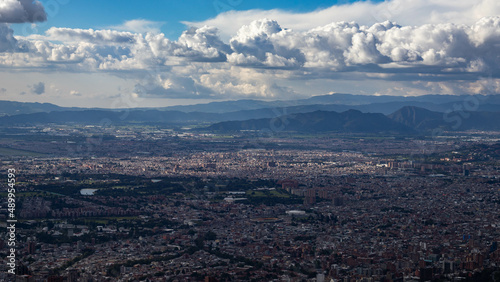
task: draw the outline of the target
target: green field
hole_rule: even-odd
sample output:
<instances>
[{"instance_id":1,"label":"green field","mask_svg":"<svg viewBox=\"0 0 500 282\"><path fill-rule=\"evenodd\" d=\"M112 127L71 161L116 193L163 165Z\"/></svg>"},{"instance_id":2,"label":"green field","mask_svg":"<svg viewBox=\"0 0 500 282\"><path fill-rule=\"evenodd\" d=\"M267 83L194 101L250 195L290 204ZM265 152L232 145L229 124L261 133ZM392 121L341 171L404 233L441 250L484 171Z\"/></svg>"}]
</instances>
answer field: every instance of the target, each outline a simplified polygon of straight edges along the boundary
<instances>
[{"instance_id":1,"label":"green field","mask_svg":"<svg viewBox=\"0 0 500 282\"><path fill-rule=\"evenodd\" d=\"M0 156L29 156L34 157L43 156L44 154L36 152L8 148L0 147Z\"/></svg>"},{"instance_id":2,"label":"green field","mask_svg":"<svg viewBox=\"0 0 500 282\"><path fill-rule=\"evenodd\" d=\"M271 197L286 198L290 198L290 194L288 194L285 192L277 190L264 190L260 191L254 190L247 190L246 192L246 196L253 197Z\"/></svg>"}]
</instances>

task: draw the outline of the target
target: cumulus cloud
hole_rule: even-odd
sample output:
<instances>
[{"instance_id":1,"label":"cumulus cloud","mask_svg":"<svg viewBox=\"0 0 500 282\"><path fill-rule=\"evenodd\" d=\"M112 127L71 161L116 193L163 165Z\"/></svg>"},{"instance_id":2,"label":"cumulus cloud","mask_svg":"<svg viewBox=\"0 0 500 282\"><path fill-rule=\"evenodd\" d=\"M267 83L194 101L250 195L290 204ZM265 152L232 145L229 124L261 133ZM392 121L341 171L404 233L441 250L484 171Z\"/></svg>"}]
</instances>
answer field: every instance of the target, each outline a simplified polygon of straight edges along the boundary
<instances>
[{"instance_id":1,"label":"cumulus cloud","mask_svg":"<svg viewBox=\"0 0 500 282\"><path fill-rule=\"evenodd\" d=\"M226 61L226 53L232 52L231 48L220 40L217 34L217 29L210 27L195 28L185 31L177 41L168 40L164 34L150 33L142 34L113 30L104 30L57 28L47 29L45 36L35 35L26 38L30 43L30 49L48 61L57 62L85 63L78 65L87 67L91 69L115 70L147 69L152 66L172 64L184 59L194 62L219 62ZM53 42L59 40L62 44Z\"/></svg>"},{"instance_id":2,"label":"cumulus cloud","mask_svg":"<svg viewBox=\"0 0 500 282\"><path fill-rule=\"evenodd\" d=\"M42 22L47 20L47 15L42 4L36 0L2 0L0 3L0 23L23 23L28 22L32 23L37 22Z\"/></svg>"},{"instance_id":3,"label":"cumulus cloud","mask_svg":"<svg viewBox=\"0 0 500 282\"><path fill-rule=\"evenodd\" d=\"M275 9L271 10L260 10L230 11L220 14L214 18L199 22L183 22L189 26L201 27L205 25L217 27L221 31L223 39L228 39L236 33L241 26L247 25L256 19L269 18L277 21L283 26L298 31L305 31L334 22L344 21L348 22L353 21L363 25L371 25L388 20L407 26L416 26L424 24L435 24L450 23L471 25L484 17L500 15L500 2L496 0L489 0L467 1L445 0L438 1L432 0L388 0L381 2L362 1L341 5L334 5L330 7L306 13L297 13Z\"/></svg>"},{"instance_id":4,"label":"cumulus cloud","mask_svg":"<svg viewBox=\"0 0 500 282\"><path fill-rule=\"evenodd\" d=\"M182 65L186 63L209 63L222 62L231 65L251 68L301 70L305 71L305 75L313 76L319 72L324 76L332 72L355 71L369 73L401 73L464 74L494 72L499 70L500 59L497 55L497 46L500 42L500 17L482 18L474 25L430 24L418 26L403 26L387 21L369 26L362 26L354 22L336 22L304 31L296 31L282 27L277 21L266 19L257 20L241 27L227 44L222 41L216 28L206 26L187 30L175 41L165 38L164 34L142 34L112 30L104 30L57 28L51 28L46 32L46 36L23 39L24 46L31 51L28 55L17 54L8 58L0 56L0 64L9 65L17 65L19 57L24 57L24 63L73 63L63 67L84 70L142 70L157 66ZM11 52L18 43L7 26L0 28L0 50ZM59 44L50 42L51 40L63 41ZM221 68L214 63L212 67Z\"/></svg>"},{"instance_id":5,"label":"cumulus cloud","mask_svg":"<svg viewBox=\"0 0 500 282\"><path fill-rule=\"evenodd\" d=\"M145 97L194 98L279 97L297 95L294 89L285 87L290 81L356 79L360 81L364 79L394 81L421 81L419 87L441 92L456 91L482 91L478 85L450 88L446 81L475 81L485 76L500 77L500 58L498 51L500 40L500 16L483 18L470 25L445 23L410 26L388 21L367 25L344 21L330 23L305 30L294 30L273 19L260 19L241 26L227 41L222 40L218 28L207 26L187 29L177 40L170 40L161 33L138 33L126 31L59 28L50 28L45 35L14 37L12 31L6 24L0 25L0 66L22 69L44 69L73 72L104 72L134 80L136 94Z\"/></svg>"},{"instance_id":6,"label":"cumulus cloud","mask_svg":"<svg viewBox=\"0 0 500 282\"><path fill-rule=\"evenodd\" d=\"M217 29L213 27L204 26L200 28L191 28L183 33L178 40L178 45L180 46L173 55L185 56L197 61L226 61L226 54L231 53L231 48L219 38Z\"/></svg>"},{"instance_id":7,"label":"cumulus cloud","mask_svg":"<svg viewBox=\"0 0 500 282\"><path fill-rule=\"evenodd\" d=\"M304 55L298 48L289 48L289 43L290 31L282 29L276 21L267 19L252 21L249 25L244 25L230 41L231 48L235 51L228 59L232 63L236 65L247 66L277 68L294 68L302 66L304 62Z\"/></svg>"},{"instance_id":8,"label":"cumulus cloud","mask_svg":"<svg viewBox=\"0 0 500 282\"><path fill-rule=\"evenodd\" d=\"M414 26L401 26L389 21L368 26L362 26L354 22L337 22L314 28L307 31L294 31L283 27L276 21L267 19L257 20L241 27L226 45L220 38L216 28L206 26L187 30L175 41L167 39L163 34L141 34L112 30L52 28L47 31L45 39L37 37L23 42L32 52L26 55L31 58L30 63L43 62L74 63L73 68L89 70L124 70L147 69L153 66L181 65L187 62L223 62L232 65L250 68L304 70L312 75L322 70L324 76L330 72L349 71L391 73L422 73L443 74L456 73L467 74L474 73L495 72L500 62L496 52L500 39L500 17L491 17L482 19L470 26L465 25L445 24ZM0 50L9 51L17 44L11 30L5 25L0 31ZM11 56L4 64L15 65L16 57ZM62 41L62 44L52 43L48 40Z\"/></svg>"},{"instance_id":9,"label":"cumulus cloud","mask_svg":"<svg viewBox=\"0 0 500 282\"><path fill-rule=\"evenodd\" d=\"M45 84L43 82L39 82L35 84L30 86L31 90L31 92L35 94L40 95L44 93L45 93Z\"/></svg>"}]
</instances>

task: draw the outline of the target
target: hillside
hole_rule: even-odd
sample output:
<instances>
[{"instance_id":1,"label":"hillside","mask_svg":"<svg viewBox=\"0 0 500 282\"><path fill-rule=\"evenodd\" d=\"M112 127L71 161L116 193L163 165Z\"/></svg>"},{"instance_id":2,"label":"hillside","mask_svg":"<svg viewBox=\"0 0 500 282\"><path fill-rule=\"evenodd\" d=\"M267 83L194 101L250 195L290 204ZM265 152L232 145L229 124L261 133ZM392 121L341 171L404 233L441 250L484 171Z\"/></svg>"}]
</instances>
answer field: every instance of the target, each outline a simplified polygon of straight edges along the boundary
<instances>
[{"instance_id":1,"label":"hillside","mask_svg":"<svg viewBox=\"0 0 500 282\"><path fill-rule=\"evenodd\" d=\"M330 111L319 111L281 116L278 118L252 119L253 120L220 122L204 129L211 131L221 131L226 132L244 130L261 130L269 129L275 131L284 131L307 132L352 132L375 133L381 132L410 133L414 131L404 125L398 123L379 113L365 113L355 110L349 110L341 113Z\"/></svg>"}]
</instances>

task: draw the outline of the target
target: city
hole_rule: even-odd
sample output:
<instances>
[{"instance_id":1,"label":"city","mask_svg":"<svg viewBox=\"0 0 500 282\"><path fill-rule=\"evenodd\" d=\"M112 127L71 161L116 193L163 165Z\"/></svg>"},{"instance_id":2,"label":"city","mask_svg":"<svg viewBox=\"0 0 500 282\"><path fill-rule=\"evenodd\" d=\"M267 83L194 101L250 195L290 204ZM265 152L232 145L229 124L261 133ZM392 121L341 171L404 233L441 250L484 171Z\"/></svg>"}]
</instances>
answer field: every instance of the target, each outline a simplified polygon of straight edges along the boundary
<instances>
[{"instance_id":1,"label":"city","mask_svg":"<svg viewBox=\"0 0 500 282\"><path fill-rule=\"evenodd\" d=\"M265 138L241 134L233 136L195 133L137 127L117 130L117 136L102 138L99 144L84 136L95 136L104 129L95 127L81 129L66 126L43 132L32 128L10 148L33 156L12 156L2 161L2 171L15 166L17 173L17 198L21 222L17 229L21 257L18 271L33 281L138 281L146 279L157 281L231 281L235 279L262 281L311 281L400 281L478 279L483 276L499 275L500 250L496 248L500 236L499 203L499 133L454 133L437 139L409 137L405 138L346 136L303 137L276 136ZM70 150L78 141L67 147L54 145L66 129L72 131L71 138L93 145L92 150ZM29 138L33 134L45 134L38 138ZM38 153L26 148L40 148Z\"/></svg>"}]
</instances>

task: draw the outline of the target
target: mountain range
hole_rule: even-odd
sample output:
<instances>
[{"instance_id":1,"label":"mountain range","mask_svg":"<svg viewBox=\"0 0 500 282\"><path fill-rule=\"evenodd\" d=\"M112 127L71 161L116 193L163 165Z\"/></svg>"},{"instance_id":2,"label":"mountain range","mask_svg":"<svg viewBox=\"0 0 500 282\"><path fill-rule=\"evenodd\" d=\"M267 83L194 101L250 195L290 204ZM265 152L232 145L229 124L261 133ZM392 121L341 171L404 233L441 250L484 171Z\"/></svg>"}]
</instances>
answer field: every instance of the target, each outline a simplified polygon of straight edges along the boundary
<instances>
[{"instance_id":1,"label":"mountain range","mask_svg":"<svg viewBox=\"0 0 500 282\"><path fill-rule=\"evenodd\" d=\"M477 107L477 111L500 111L500 95L445 95L399 96L389 96L357 95L336 93L332 94L315 96L305 99L267 101L244 99L246 100L226 101L214 102L202 104L149 108L136 108L132 110L145 110L178 111L188 113L194 112L213 113L235 113L235 115L250 113L254 110L259 110L257 114L274 109L286 109L296 112L307 112L319 110L334 111L345 111L349 109L355 109L365 112L373 112L389 114L404 106L415 106L425 108L434 111L446 111L453 108L454 104L472 104ZM118 111L123 111L128 109L83 108L71 107L62 107L48 103L31 103L7 101L0 101L0 116L37 113L38 112L69 111L97 110Z\"/></svg>"},{"instance_id":2,"label":"mountain range","mask_svg":"<svg viewBox=\"0 0 500 282\"><path fill-rule=\"evenodd\" d=\"M241 121L229 121L217 123L205 128L205 130L219 132L232 132L246 130L263 130L305 132L336 132L367 133L396 133L400 134L421 133L429 133L436 129L451 131L480 130L489 131L500 131L500 112L449 112L445 113L435 112L422 108L410 106L406 106L387 116L379 113L363 113L357 110L349 110L341 113L325 111L286 115L275 118L256 119Z\"/></svg>"},{"instance_id":3,"label":"mountain range","mask_svg":"<svg viewBox=\"0 0 500 282\"><path fill-rule=\"evenodd\" d=\"M341 113L330 111L318 111L281 116L277 118L267 118L242 121L230 121L217 123L206 128L206 130L213 131L225 131L257 130L268 129L274 131L289 131L309 133L321 132L366 133L414 133L412 128L401 123L395 121L380 113L363 113L357 110L352 109Z\"/></svg>"},{"instance_id":4,"label":"mountain range","mask_svg":"<svg viewBox=\"0 0 500 282\"><path fill-rule=\"evenodd\" d=\"M268 108L300 108L300 106L316 106L335 105L342 106L345 110L350 109L357 109L361 111L372 112L382 112L378 107L382 107L385 114L392 112L404 106L409 106L430 107L429 109L437 111L444 111L450 108L454 103L461 103L474 102L483 110L490 110L494 109L490 105L496 106L496 110L500 112L500 95L465 95L461 96L453 95L442 95L402 96L393 96L385 95L381 96L367 95L357 95L336 93L334 94L314 96L310 98L284 101L270 101L248 100L214 102L203 104L192 105L174 106L163 108L163 110L176 110L186 112L194 112L225 113L246 110L252 110Z\"/></svg>"},{"instance_id":5,"label":"mountain range","mask_svg":"<svg viewBox=\"0 0 500 282\"><path fill-rule=\"evenodd\" d=\"M425 132L438 128L445 130L500 130L500 95L455 96L451 95L427 95L415 97L377 96L340 94L332 94L291 101L268 101L248 100L228 101L186 106L176 106L160 108L107 109L66 108L49 104L0 101L0 110L3 115L0 119L0 126L73 123L82 124L162 124L168 126L205 125L205 130L218 131L258 130L269 127L272 122L275 128L284 128L284 130L306 132L393 132L406 133ZM286 124L275 124L286 120Z\"/></svg>"}]
</instances>

